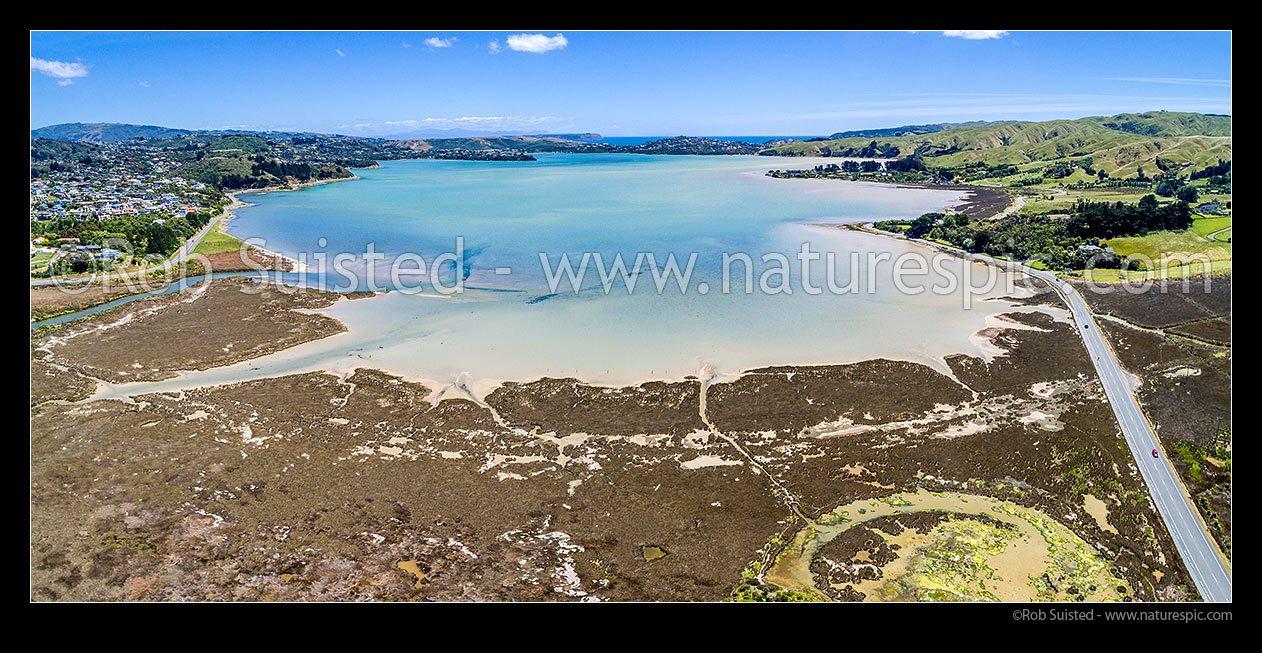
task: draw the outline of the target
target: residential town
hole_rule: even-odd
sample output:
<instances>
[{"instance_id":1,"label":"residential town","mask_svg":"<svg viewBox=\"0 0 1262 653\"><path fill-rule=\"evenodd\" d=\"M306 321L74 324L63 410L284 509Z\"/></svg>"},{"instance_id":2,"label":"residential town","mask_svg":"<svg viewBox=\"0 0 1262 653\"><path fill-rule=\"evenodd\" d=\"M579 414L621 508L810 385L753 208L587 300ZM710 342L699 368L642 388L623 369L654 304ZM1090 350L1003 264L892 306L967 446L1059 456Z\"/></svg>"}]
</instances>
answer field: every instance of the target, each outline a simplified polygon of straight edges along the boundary
<instances>
[{"instance_id":1,"label":"residential town","mask_svg":"<svg viewBox=\"0 0 1262 653\"><path fill-rule=\"evenodd\" d=\"M32 276L112 268L115 264L167 257L177 249L181 239L191 237L228 203L227 192L238 189L275 187L326 179L351 177L347 168L376 166L376 158L399 158L413 153L374 141L322 135L270 134L266 137L232 133L192 132L161 139L130 138L96 142L36 138L31 141L30 220L31 228L30 253Z\"/></svg>"}]
</instances>

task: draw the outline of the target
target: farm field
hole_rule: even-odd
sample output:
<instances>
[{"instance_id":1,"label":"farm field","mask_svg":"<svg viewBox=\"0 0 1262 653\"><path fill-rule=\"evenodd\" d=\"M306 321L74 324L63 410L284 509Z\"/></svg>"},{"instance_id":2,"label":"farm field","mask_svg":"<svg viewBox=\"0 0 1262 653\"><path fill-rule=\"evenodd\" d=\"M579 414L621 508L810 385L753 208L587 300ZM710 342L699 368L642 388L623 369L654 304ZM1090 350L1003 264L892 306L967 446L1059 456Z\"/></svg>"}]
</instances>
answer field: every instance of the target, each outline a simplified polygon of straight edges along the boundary
<instances>
[{"instance_id":1,"label":"farm field","mask_svg":"<svg viewBox=\"0 0 1262 653\"><path fill-rule=\"evenodd\" d=\"M1207 217L1198 219L1193 223L1192 231L1198 235L1210 239L1212 234L1217 234L1212 240L1219 242L1231 243L1231 235L1232 219L1229 215L1224 217ZM1221 234L1222 230L1227 230Z\"/></svg>"},{"instance_id":2,"label":"farm field","mask_svg":"<svg viewBox=\"0 0 1262 653\"><path fill-rule=\"evenodd\" d=\"M1229 263L1231 258L1231 244L1211 241L1197 233L1196 226L1189 230L1180 232L1170 231L1153 232L1143 236L1116 238L1107 241L1107 245L1113 248L1115 253L1122 256L1131 256L1136 255L1148 258L1152 264L1148 268L1157 268L1209 262L1216 265L1225 261Z\"/></svg>"},{"instance_id":3,"label":"farm field","mask_svg":"<svg viewBox=\"0 0 1262 653\"><path fill-rule=\"evenodd\" d=\"M1153 194L1151 190L1126 188L1122 189L1095 188L1078 190L1072 189L1064 189L1062 194L1055 194L1054 189L1032 188L1025 191L1039 193L1034 197L1027 197L1019 213L1030 215L1052 212L1070 212L1079 200L1116 202L1120 201L1130 204L1138 203L1145 195Z\"/></svg>"},{"instance_id":4,"label":"farm field","mask_svg":"<svg viewBox=\"0 0 1262 653\"><path fill-rule=\"evenodd\" d=\"M218 230L214 230L207 234L198 244L193 253L198 254L209 255L238 249L243 243L240 239Z\"/></svg>"}]
</instances>

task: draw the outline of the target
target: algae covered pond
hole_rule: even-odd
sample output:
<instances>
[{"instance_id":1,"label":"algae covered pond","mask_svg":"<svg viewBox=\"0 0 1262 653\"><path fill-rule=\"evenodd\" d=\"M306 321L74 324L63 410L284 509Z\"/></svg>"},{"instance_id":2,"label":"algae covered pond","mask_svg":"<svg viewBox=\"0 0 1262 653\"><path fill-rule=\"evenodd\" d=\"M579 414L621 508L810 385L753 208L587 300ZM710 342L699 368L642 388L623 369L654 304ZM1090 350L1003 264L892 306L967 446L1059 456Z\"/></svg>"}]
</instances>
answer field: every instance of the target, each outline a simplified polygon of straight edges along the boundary
<instances>
[{"instance_id":1,"label":"algae covered pond","mask_svg":"<svg viewBox=\"0 0 1262 653\"><path fill-rule=\"evenodd\" d=\"M901 493L877 499L865 499L842 505L812 521L798 531L767 572L764 580L781 588L833 599L876 601L1119 601L1129 593L1124 582L1113 575L1111 564L1071 530L1041 511L989 497L954 493L939 493L921 489L914 493Z\"/></svg>"}]
</instances>

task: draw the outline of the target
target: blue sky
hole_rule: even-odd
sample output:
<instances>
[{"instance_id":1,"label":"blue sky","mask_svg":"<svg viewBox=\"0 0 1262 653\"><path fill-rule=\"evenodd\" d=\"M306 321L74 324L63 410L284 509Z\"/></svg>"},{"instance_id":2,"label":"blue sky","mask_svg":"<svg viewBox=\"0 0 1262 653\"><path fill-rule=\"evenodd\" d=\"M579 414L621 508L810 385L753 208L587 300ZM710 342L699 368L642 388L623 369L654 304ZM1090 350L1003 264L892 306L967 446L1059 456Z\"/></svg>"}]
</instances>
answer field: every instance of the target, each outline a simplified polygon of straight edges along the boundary
<instances>
[{"instance_id":1,"label":"blue sky","mask_svg":"<svg viewBox=\"0 0 1262 653\"><path fill-rule=\"evenodd\" d=\"M1036 32L980 30L954 35L937 32L605 32L552 30L537 32L31 32L31 127L66 122L121 122L182 127L318 131L372 136L448 129L524 133L592 131L608 135L824 135L841 130L943 121L1068 118L1154 109L1231 113L1231 35L1227 32Z\"/></svg>"}]
</instances>

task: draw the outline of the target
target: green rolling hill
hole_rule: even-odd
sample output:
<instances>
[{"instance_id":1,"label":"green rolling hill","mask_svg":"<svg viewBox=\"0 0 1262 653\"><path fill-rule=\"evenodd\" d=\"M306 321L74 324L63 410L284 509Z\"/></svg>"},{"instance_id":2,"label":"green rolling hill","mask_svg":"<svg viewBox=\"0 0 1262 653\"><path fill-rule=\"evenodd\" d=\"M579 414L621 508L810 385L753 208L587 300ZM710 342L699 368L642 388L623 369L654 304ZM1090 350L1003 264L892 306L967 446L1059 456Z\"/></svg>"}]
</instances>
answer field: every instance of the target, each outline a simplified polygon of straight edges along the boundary
<instances>
[{"instance_id":1,"label":"green rolling hill","mask_svg":"<svg viewBox=\"0 0 1262 653\"><path fill-rule=\"evenodd\" d=\"M105 142L117 142L139 137L148 139L157 138L168 138L192 133L187 130L148 125L138 125L115 123L64 123L31 130L31 139L41 138L70 141Z\"/></svg>"},{"instance_id":2,"label":"green rolling hill","mask_svg":"<svg viewBox=\"0 0 1262 653\"><path fill-rule=\"evenodd\" d=\"M795 141L764 150L759 154L789 156L859 156L875 139L879 150L887 154L897 147L899 157L917 155L933 167L956 167L971 163L1018 166L1022 172L1033 172L1059 161L1084 162L1115 177L1132 177L1141 166L1149 175L1157 170L1156 160L1159 156L1164 163L1206 165L1231 158L1231 116L1168 112L1148 112L1040 122L995 123L960 127L937 132L884 138L855 137L817 141Z\"/></svg>"},{"instance_id":3,"label":"green rolling hill","mask_svg":"<svg viewBox=\"0 0 1262 653\"><path fill-rule=\"evenodd\" d=\"M554 136L491 136L489 137L472 137L405 139L396 142L400 145L417 152L426 152L432 150L452 150L456 149L476 151L487 150L513 150L527 152L569 151L576 147L591 147L591 143Z\"/></svg>"}]
</instances>

